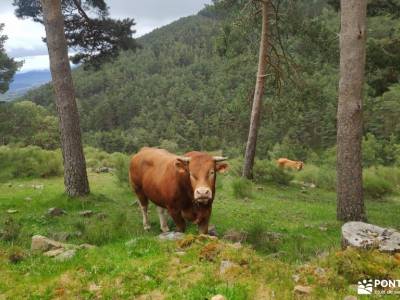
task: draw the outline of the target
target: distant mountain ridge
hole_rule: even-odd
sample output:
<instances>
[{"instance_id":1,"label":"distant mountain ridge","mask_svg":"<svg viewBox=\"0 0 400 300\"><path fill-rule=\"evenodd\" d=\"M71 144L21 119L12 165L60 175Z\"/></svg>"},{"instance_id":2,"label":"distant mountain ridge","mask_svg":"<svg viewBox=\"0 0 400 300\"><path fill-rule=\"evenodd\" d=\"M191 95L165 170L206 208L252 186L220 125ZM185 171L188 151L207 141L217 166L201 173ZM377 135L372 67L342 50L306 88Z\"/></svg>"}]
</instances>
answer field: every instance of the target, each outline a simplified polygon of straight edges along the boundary
<instances>
[{"instance_id":1,"label":"distant mountain ridge","mask_svg":"<svg viewBox=\"0 0 400 300\"><path fill-rule=\"evenodd\" d=\"M33 70L35 71L30 71L22 73L17 73L14 77L13 81L10 85L10 89L4 94L0 94L0 101L10 101L14 99L22 96L28 91L34 88L36 88L44 84L49 82L51 79L51 75L49 70Z\"/></svg>"}]
</instances>

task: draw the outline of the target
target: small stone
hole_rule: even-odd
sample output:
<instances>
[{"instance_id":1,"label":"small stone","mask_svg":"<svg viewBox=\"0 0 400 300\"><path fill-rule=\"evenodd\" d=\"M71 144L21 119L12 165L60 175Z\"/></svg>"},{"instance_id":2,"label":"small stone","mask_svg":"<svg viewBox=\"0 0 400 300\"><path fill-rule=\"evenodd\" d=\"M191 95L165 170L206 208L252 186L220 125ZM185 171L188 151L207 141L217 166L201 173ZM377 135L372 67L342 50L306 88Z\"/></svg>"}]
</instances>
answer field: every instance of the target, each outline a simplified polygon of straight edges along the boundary
<instances>
[{"instance_id":1,"label":"small stone","mask_svg":"<svg viewBox=\"0 0 400 300\"><path fill-rule=\"evenodd\" d=\"M224 234L223 239L233 242L244 242L247 238L247 232L243 231L229 230Z\"/></svg>"},{"instance_id":2,"label":"small stone","mask_svg":"<svg viewBox=\"0 0 400 300\"><path fill-rule=\"evenodd\" d=\"M96 215L97 219L102 220L106 219L108 216L106 213L101 212Z\"/></svg>"},{"instance_id":3,"label":"small stone","mask_svg":"<svg viewBox=\"0 0 400 300\"><path fill-rule=\"evenodd\" d=\"M184 256L186 253L187 252L181 251L176 251L175 254L179 256Z\"/></svg>"},{"instance_id":4,"label":"small stone","mask_svg":"<svg viewBox=\"0 0 400 300\"><path fill-rule=\"evenodd\" d=\"M294 288L294 293L299 294L305 295L309 295L312 291L312 287L299 285L296 285Z\"/></svg>"},{"instance_id":5,"label":"small stone","mask_svg":"<svg viewBox=\"0 0 400 300\"><path fill-rule=\"evenodd\" d=\"M164 232L166 233L162 233L158 236L160 240L180 240L184 238L185 234L181 232Z\"/></svg>"},{"instance_id":6,"label":"small stone","mask_svg":"<svg viewBox=\"0 0 400 300\"><path fill-rule=\"evenodd\" d=\"M242 244L239 242L235 242L237 243L233 243L232 246L233 248L237 249L241 249L242 248Z\"/></svg>"},{"instance_id":7,"label":"small stone","mask_svg":"<svg viewBox=\"0 0 400 300\"><path fill-rule=\"evenodd\" d=\"M59 261L66 261L74 257L76 253L76 250L72 249L68 250L67 250L58 255L54 257L54 260Z\"/></svg>"},{"instance_id":8,"label":"small stone","mask_svg":"<svg viewBox=\"0 0 400 300\"><path fill-rule=\"evenodd\" d=\"M211 236L218 236L217 229L216 231L216 226L214 225L209 225L208 230L208 234Z\"/></svg>"},{"instance_id":9,"label":"small stone","mask_svg":"<svg viewBox=\"0 0 400 300\"><path fill-rule=\"evenodd\" d=\"M91 210L83 210L85 211L80 211L78 214L83 217L91 217L93 215L93 211Z\"/></svg>"},{"instance_id":10,"label":"small stone","mask_svg":"<svg viewBox=\"0 0 400 300\"><path fill-rule=\"evenodd\" d=\"M357 300L357 297L356 296L348 295L349 296L345 296L343 300Z\"/></svg>"},{"instance_id":11,"label":"small stone","mask_svg":"<svg viewBox=\"0 0 400 300\"><path fill-rule=\"evenodd\" d=\"M214 296L210 299L213 300L227 300L226 297L225 297L222 295L219 294Z\"/></svg>"},{"instance_id":12,"label":"small stone","mask_svg":"<svg viewBox=\"0 0 400 300\"><path fill-rule=\"evenodd\" d=\"M325 226L321 226L319 227L320 231L327 231L327 227Z\"/></svg>"},{"instance_id":13,"label":"small stone","mask_svg":"<svg viewBox=\"0 0 400 300\"><path fill-rule=\"evenodd\" d=\"M44 253L42 254L49 257L54 257L59 255L65 251L63 248L59 248L57 249L51 250Z\"/></svg>"},{"instance_id":14,"label":"small stone","mask_svg":"<svg viewBox=\"0 0 400 300\"><path fill-rule=\"evenodd\" d=\"M79 248L82 249L92 249L96 248L96 246L89 244L86 243L79 245Z\"/></svg>"},{"instance_id":15,"label":"small stone","mask_svg":"<svg viewBox=\"0 0 400 300\"><path fill-rule=\"evenodd\" d=\"M35 189L39 189L37 190L42 189L44 188L44 185L43 184L39 184L37 185L33 185L31 186Z\"/></svg>"},{"instance_id":16,"label":"small stone","mask_svg":"<svg viewBox=\"0 0 400 300\"><path fill-rule=\"evenodd\" d=\"M18 210L12 209L8 209L7 212L9 214L14 214L18 212Z\"/></svg>"},{"instance_id":17,"label":"small stone","mask_svg":"<svg viewBox=\"0 0 400 300\"><path fill-rule=\"evenodd\" d=\"M25 197L24 200L29 201L33 200L32 199L31 197Z\"/></svg>"},{"instance_id":18,"label":"small stone","mask_svg":"<svg viewBox=\"0 0 400 300\"><path fill-rule=\"evenodd\" d=\"M220 274L224 274L231 269L237 267L239 267L239 265L235 263L228 260L222 260L220 266Z\"/></svg>"},{"instance_id":19,"label":"small stone","mask_svg":"<svg viewBox=\"0 0 400 300\"><path fill-rule=\"evenodd\" d=\"M322 276L326 273L324 269L320 267L318 267L314 270L314 274L320 276Z\"/></svg>"},{"instance_id":20,"label":"small stone","mask_svg":"<svg viewBox=\"0 0 400 300\"><path fill-rule=\"evenodd\" d=\"M101 288L102 287L94 283L92 283L88 286L90 287L88 288L90 292L96 292L100 290Z\"/></svg>"},{"instance_id":21,"label":"small stone","mask_svg":"<svg viewBox=\"0 0 400 300\"><path fill-rule=\"evenodd\" d=\"M96 169L95 172L98 173L107 173L111 172L112 169L107 167L100 167Z\"/></svg>"},{"instance_id":22,"label":"small stone","mask_svg":"<svg viewBox=\"0 0 400 300\"><path fill-rule=\"evenodd\" d=\"M60 208L54 207L53 208L49 208L48 211L48 215L53 216L51 217L60 216L66 213L65 211Z\"/></svg>"},{"instance_id":23,"label":"small stone","mask_svg":"<svg viewBox=\"0 0 400 300\"><path fill-rule=\"evenodd\" d=\"M300 279L300 276L298 274L294 274L293 276L292 274L292 279L295 280L293 281L297 283Z\"/></svg>"}]
</instances>

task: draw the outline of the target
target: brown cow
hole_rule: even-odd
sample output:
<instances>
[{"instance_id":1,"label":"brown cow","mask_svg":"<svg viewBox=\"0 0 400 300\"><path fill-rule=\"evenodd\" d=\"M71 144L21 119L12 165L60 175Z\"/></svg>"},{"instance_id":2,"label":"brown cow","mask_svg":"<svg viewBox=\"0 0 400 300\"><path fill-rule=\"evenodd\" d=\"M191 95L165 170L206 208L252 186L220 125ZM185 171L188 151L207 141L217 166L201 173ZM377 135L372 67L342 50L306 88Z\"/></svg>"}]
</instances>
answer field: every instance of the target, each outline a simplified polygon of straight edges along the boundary
<instances>
[{"instance_id":1,"label":"brown cow","mask_svg":"<svg viewBox=\"0 0 400 300\"><path fill-rule=\"evenodd\" d=\"M163 149L151 148L145 147L132 157L130 165L129 174L130 182L133 189L138 196L143 215L143 223L145 231L150 229L147 213L148 201L149 200L156 204L159 216L161 230L164 232L169 231L167 223L167 211L175 223L178 231L184 232L186 227L186 219L198 225L200 233L208 234L208 224L211 213L213 200L215 196L215 191L216 173L225 171L229 165L221 162L227 159L223 157L213 157L206 153L194 151L181 156L174 155Z\"/></svg>"},{"instance_id":2,"label":"brown cow","mask_svg":"<svg viewBox=\"0 0 400 300\"><path fill-rule=\"evenodd\" d=\"M277 165L282 168L286 168L295 169L299 171L303 169L304 165L305 164L301 161L296 161L290 160L286 158L279 158L277 161Z\"/></svg>"}]
</instances>

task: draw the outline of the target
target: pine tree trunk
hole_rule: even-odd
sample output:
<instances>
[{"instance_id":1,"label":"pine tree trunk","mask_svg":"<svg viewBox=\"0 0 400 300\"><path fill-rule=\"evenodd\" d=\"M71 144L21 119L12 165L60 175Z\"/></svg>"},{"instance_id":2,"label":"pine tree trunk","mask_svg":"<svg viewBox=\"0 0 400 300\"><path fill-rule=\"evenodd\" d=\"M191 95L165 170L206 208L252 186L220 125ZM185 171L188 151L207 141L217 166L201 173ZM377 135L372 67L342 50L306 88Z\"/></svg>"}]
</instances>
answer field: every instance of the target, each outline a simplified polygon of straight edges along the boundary
<instances>
[{"instance_id":1,"label":"pine tree trunk","mask_svg":"<svg viewBox=\"0 0 400 300\"><path fill-rule=\"evenodd\" d=\"M341 0L341 22L340 45L340 69L339 98L337 114L337 219L345 221L354 221L365 220L365 211L363 197L362 172L362 154L361 150L362 136L362 102L366 52L365 48L366 40L366 16L367 0Z\"/></svg>"},{"instance_id":2,"label":"pine tree trunk","mask_svg":"<svg viewBox=\"0 0 400 300\"><path fill-rule=\"evenodd\" d=\"M251 114L250 125L245 155L243 171L242 176L246 178L251 179L256 150L257 138L260 120L262 99L264 94L264 90L266 73L268 54L269 30L269 25L268 27L269 20L268 16L269 12L269 0L261 1L262 9L262 29L260 43L258 69L255 90Z\"/></svg>"},{"instance_id":3,"label":"pine tree trunk","mask_svg":"<svg viewBox=\"0 0 400 300\"><path fill-rule=\"evenodd\" d=\"M50 60L50 67L53 85L56 97L56 103L59 119L61 139L61 143L64 166L64 181L66 193L70 196L82 196L89 193L89 185L87 177L85 157L84 157L82 144L79 118L72 79L68 55L68 50L64 30L64 19L61 10L61 0L41 0L48 49Z\"/></svg>"}]
</instances>

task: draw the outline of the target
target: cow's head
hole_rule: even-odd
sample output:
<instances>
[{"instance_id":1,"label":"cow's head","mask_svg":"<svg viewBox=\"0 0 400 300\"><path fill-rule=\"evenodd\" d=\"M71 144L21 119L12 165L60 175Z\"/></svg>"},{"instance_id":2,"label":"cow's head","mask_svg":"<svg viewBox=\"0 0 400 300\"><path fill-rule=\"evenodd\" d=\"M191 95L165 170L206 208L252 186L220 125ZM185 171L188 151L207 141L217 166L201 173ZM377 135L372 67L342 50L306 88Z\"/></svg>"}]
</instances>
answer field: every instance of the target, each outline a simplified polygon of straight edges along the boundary
<instances>
[{"instance_id":1,"label":"cow's head","mask_svg":"<svg viewBox=\"0 0 400 300\"><path fill-rule=\"evenodd\" d=\"M181 157L177 157L176 166L179 172L189 177L193 193L193 198L196 203L205 204L209 203L213 199L215 191L216 173L226 171L229 165L223 162L228 158L217 156L210 156L209 154L201 152L190 152Z\"/></svg>"},{"instance_id":2,"label":"cow's head","mask_svg":"<svg viewBox=\"0 0 400 300\"><path fill-rule=\"evenodd\" d=\"M304 165L305 164L301 161L298 161L297 164L297 170L299 171L303 169Z\"/></svg>"}]
</instances>

